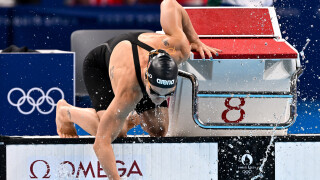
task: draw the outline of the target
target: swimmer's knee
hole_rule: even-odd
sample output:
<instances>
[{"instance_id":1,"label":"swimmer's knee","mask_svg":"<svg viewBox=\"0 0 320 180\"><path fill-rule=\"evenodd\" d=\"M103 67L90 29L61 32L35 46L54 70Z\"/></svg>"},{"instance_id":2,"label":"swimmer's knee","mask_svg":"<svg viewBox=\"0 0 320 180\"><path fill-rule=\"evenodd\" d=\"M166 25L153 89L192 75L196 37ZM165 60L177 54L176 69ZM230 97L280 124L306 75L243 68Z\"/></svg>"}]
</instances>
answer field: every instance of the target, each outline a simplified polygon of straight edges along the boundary
<instances>
[{"instance_id":1,"label":"swimmer's knee","mask_svg":"<svg viewBox=\"0 0 320 180\"><path fill-rule=\"evenodd\" d=\"M60 99L57 103L57 107L61 106L63 104L65 100L64 99Z\"/></svg>"},{"instance_id":2,"label":"swimmer's knee","mask_svg":"<svg viewBox=\"0 0 320 180\"><path fill-rule=\"evenodd\" d=\"M97 117L100 123L100 120L102 117L105 111L105 110L96 111L95 109L91 109L97 114Z\"/></svg>"},{"instance_id":3,"label":"swimmer's knee","mask_svg":"<svg viewBox=\"0 0 320 180\"><path fill-rule=\"evenodd\" d=\"M167 133L167 131L159 131L155 132L151 134L149 134L153 137L165 137Z\"/></svg>"},{"instance_id":4,"label":"swimmer's knee","mask_svg":"<svg viewBox=\"0 0 320 180\"><path fill-rule=\"evenodd\" d=\"M151 137L165 137L168 131L168 128L166 127L156 127L152 128L149 128L149 132L147 133L149 133Z\"/></svg>"},{"instance_id":5,"label":"swimmer's knee","mask_svg":"<svg viewBox=\"0 0 320 180\"><path fill-rule=\"evenodd\" d=\"M69 105L64 99L60 99L57 103L56 107L58 111L59 110L61 109L59 108Z\"/></svg>"},{"instance_id":6,"label":"swimmer's knee","mask_svg":"<svg viewBox=\"0 0 320 180\"><path fill-rule=\"evenodd\" d=\"M127 137L127 132L120 132L118 136L116 137L120 138L123 138Z\"/></svg>"}]
</instances>

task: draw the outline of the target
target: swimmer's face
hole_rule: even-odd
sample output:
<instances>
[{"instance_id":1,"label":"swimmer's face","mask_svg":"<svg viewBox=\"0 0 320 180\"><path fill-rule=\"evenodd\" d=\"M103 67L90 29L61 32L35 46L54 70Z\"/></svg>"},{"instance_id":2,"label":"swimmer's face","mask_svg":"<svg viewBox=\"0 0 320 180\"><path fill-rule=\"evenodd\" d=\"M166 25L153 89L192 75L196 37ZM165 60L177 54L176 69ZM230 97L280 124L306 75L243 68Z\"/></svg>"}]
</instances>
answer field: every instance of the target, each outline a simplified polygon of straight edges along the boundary
<instances>
[{"instance_id":1,"label":"swimmer's face","mask_svg":"<svg viewBox=\"0 0 320 180\"><path fill-rule=\"evenodd\" d=\"M175 90L175 87L169 88L160 88L152 85L148 83L147 87L146 85L146 90L151 100L157 105L159 105L169 97L172 96Z\"/></svg>"}]
</instances>

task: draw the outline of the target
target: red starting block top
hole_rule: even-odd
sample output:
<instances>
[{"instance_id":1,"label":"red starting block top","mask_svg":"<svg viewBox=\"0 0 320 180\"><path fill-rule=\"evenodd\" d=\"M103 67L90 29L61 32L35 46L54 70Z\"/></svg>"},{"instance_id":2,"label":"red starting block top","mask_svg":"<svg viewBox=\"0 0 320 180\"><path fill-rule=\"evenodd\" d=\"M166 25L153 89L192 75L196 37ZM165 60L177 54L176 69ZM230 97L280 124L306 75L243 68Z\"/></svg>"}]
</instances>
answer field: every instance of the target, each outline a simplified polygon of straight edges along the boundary
<instances>
[{"instance_id":1,"label":"red starting block top","mask_svg":"<svg viewBox=\"0 0 320 180\"><path fill-rule=\"evenodd\" d=\"M298 56L297 52L290 46L286 42L282 41L279 42L274 39L270 38L261 38L257 39L251 38L236 38L228 39L201 39L202 42L209 46L222 50L222 53L219 53L219 56L217 57L213 55L213 58L218 59L266 59L287 58L297 58ZM194 52L194 59L201 59L200 53ZM208 56L205 57L208 58Z\"/></svg>"},{"instance_id":2,"label":"red starting block top","mask_svg":"<svg viewBox=\"0 0 320 180\"><path fill-rule=\"evenodd\" d=\"M195 29L198 35L266 35L273 36L274 32L268 8L203 8L191 9L185 8Z\"/></svg>"},{"instance_id":3,"label":"red starting block top","mask_svg":"<svg viewBox=\"0 0 320 180\"><path fill-rule=\"evenodd\" d=\"M201 39L202 42L212 47L220 49L223 51L218 57L212 56L217 59L266 59L289 58L298 58L298 52L284 40L282 38L274 8L216 8L200 7L192 8L186 8L186 9L194 28ZM194 52L194 59L202 59L198 52Z\"/></svg>"}]
</instances>

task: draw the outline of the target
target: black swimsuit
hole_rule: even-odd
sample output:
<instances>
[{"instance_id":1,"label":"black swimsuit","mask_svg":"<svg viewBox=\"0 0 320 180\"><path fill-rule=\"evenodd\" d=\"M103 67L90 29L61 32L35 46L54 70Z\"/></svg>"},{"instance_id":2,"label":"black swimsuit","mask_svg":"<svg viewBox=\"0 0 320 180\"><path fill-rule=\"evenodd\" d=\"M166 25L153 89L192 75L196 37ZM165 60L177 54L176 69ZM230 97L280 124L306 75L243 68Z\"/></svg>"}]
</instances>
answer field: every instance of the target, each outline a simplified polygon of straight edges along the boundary
<instances>
[{"instance_id":1,"label":"black swimsuit","mask_svg":"<svg viewBox=\"0 0 320 180\"><path fill-rule=\"evenodd\" d=\"M86 57L84 61L83 68L83 75L85 84L91 100L93 108L97 111L106 110L110 104L114 97L114 96L108 71L109 71L109 67L110 57L113 50L116 45L123 40L127 40L131 42L134 62L137 79L139 83L141 90L143 94L143 97L136 106L135 111L139 114L145 111L156 108L156 106L151 100L147 94L143 82L141 78L141 72L137 46L149 51L153 50L153 48L146 44L138 40L138 36L144 32L139 32L137 33L129 33L120 35L109 40L105 43L97 47L90 52ZM162 107L167 107L167 101L165 101L158 106Z\"/></svg>"}]
</instances>

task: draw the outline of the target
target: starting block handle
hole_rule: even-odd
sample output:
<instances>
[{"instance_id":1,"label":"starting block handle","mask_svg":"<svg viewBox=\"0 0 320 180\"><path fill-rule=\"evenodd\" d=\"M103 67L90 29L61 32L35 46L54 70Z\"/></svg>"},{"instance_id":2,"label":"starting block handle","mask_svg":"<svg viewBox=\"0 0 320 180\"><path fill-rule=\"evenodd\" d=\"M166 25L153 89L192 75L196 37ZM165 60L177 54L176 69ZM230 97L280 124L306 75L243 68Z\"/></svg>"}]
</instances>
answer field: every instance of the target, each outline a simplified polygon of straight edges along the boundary
<instances>
[{"instance_id":1,"label":"starting block handle","mask_svg":"<svg viewBox=\"0 0 320 180\"><path fill-rule=\"evenodd\" d=\"M199 91L198 90L199 83L197 78L194 74L180 70L178 71L178 75L184 78L186 78L190 80L192 84L192 109L193 119L197 125L198 124L201 127L198 123L197 121L201 122L199 118L198 111L198 97L197 95ZM202 123L201 123L202 125L204 124Z\"/></svg>"},{"instance_id":2,"label":"starting block handle","mask_svg":"<svg viewBox=\"0 0 320 180\"><path fill-rule=\"evenodd\" d=\"M197 78L194 74L180 70L178 71L178 75L184 78L186 78L190 80L192 84L192 113L194 122L200 127L206 129L265 129L263 130L272 129L286 129L292 125L295 121L297 115L296 114L297 97L295 85L296 81L295 82L294 78L297 78L302 74L303 70L302 68L298 68L296 72L293 75L291 81L292 83L291 88L292 86L290 94L293 95L293 104L291 104L291 107L290 118L286 123L276 124L267 124L263 123L259 124L237 124L215 123L205 123L201 121L199 117L198 106L198 95L199 91L198 89L199 83Z\"/></svg>"}]
</instances>

